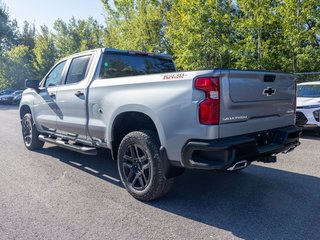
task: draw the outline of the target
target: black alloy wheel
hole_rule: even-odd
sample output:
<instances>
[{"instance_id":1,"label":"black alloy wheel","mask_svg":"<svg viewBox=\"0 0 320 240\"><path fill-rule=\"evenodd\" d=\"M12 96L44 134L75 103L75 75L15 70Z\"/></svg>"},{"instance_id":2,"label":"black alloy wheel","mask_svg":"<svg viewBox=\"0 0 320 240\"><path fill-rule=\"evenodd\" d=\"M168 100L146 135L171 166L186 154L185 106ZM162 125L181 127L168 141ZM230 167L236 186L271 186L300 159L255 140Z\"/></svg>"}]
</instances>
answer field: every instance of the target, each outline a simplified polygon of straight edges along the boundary
<instances>
[{"instance_id":1,"label":"black alloy wheel","mask_svg":"<svg viewBox=\"0 0 320 240\"><path fill-rule=\"evenodd\" d=\"M124 156L123 157L126 161L122 164L124 175L124 176L131 187L137 190L141 190L145 189L148 185L150 181L151 173L150 161L146 153L142 148L143 147L136 145L138 144L133 144L128 146Z\"/></svg>"},{"instance_id":2,"label":"black alloy wheel","mask_svg":"<svg viewBox=\"0 0 320 240\"><path fill-rule=\"evenodd\" d=\"M128 133L121 142L118 151L118 169L121 180L127 191L135 198L142 201L149 201L164 196L172 187L174 179L172 178L169 179L165 177L165 165L160 156L160 143L157 134L152 131L145 130L143 131L136 131Z\"/></svg>"},{"instance_id":3,"label":"black alloy wheel","mask_svg":"<svg viewBox=\"0 0 320 240\"><path fill-rule=\"evenodd\" d=\"M31 145L32 141L32 123L30 118L23 118L22 123L22 129L23 139L26 146L29 147Z\"/></svg>"},{"instance_id":4,"label":"black alloy wheel","mask_svg":"<svg viewBox=\"0 0 320 240\"><path fill-rule=\"evenodd\" d=\"M44 142L39 140L38 137L39 137L39 133L36 128L34 124L32 116L30 113L26 113L22 119L21 121L22 127L22 133L24 144L28 150L34 150L42 148L44 144Z\"/></svg>"}]
</instances>

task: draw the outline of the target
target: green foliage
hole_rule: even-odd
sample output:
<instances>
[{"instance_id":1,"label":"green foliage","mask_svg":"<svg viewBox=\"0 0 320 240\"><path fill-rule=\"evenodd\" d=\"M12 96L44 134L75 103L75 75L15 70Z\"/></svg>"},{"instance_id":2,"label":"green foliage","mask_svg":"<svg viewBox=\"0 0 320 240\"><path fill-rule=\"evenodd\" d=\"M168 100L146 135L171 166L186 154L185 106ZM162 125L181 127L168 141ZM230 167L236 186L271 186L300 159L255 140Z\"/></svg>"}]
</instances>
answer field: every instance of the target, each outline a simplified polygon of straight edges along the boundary
<instances>
[{"instance_id":1,"label":"green foliage","mask_svg":"<svg viewBox=\"0 0 320 240\"><path fill-rule=\"evenodd\" d=\"M63 21L59 18L54 24L54 31L53 38L57 51L57 55L58 59L77 52L95 48L102 47L103 45L103 27L97 21L90 17L88 20L76 20L73 16L68 24Z\"/></svg>"},{"instance_id":2,"label":"green foliage","mask_svg":"<svg viewBox=\"0 0 320 240\"><path fill-rule=\"evenodd\" d=\"M177 0L173 2L172 9L168 12L167 17L168 24L166 28L166 36L170 43L172 52L176 58L176 63L179 68L184 69L196 69L224 67L230 66L230 61L231 45L233 33L231 26L232 20L232 1L216 0Z\"/></svg>"},{"instance_id":3,"label":"green foliage","mask_svg":"<svg viewBox=\"0 0 320 240\"><path fill-rule=\"evenodd\" d=\"M281 54L283 70L295 72L320 71L320 31L320 17L319 0L283 0L279 6L278 11L281 18L281 24L283 36L283 40L281 44L283 51Z\"/></svg>"},{"instance_id":4,"label":"green foliage","mask_svg":"<svg viewBox=\"0 0 320 240\"><path fill-rule=\"evenodd\" d=\"M100 47L127 49L159 53L163 52L172 54L179 69L184 70L219 68L258 69L276 70L294 72L320 72L320 13L319 0L143 0L114 0L112 5L109 0L101 0L105 7L106 26L104 27L91 17L85 20L76 20L73 16L67 23L59 19L54 23L54 27L51 31L45 26L41 27L40 31L36 33L35 26L25 21L20 31L15 20L10 18L7 8L0 0L0 88L11 87L23 87L24 78L34 78L41 79L58 59L77 52ZM298 75L300 80L307 77ZM312 75L312 79L317 79L316 75Z\"/></svg>"},{"instance_id":5,"label":"green foliage","mask_svg":"<svg viewBox=\"0 0 320 240\"><path fill-rule=\"evenodd\" d=\"M118 0L114 1L115 8L112 8L109 4L107 0L102 0L107 11L105 37L105 45L110 48L127 49L159 53L166 51L166 46L164 40L163 27L164 21L165 1L149 0Z\"/></svg>"},{"instance_id":6,"label":"green foliage","mask_svg":"<svg viewBox=\"0 0 320 240\"><path fill-rule=\"evenodd\" d=\"M12 48L10 51L6 52L3 64L4 64L4 68L0 71L0 77L2 84L4 84L8 87L20 89L24 88L25 79L30 78L34 78L35 74L32 67L32 63L30 57L30 50L28 46L24 45L19 45Z\"/></svg>"},{"instance_id":7,"label":"green foliage","mask_svg":"<svg viewBox=\"0 0 320 240\"><path fill-rule=\"evenodd\" d=\"M36 32L34 24L32 25L30 24L26 21L25 20L22 27L22 31L20 34L18 41L18 45L25 45L29 47L29 49L33 49L35 45L35 40Z\"/></svg>"},{"instance_id":8,"label":"green foliage","mask_svg":"<svg viewBox=\"0 0 320 240\"><path fill-rule=\"evenodd\" d=\"M10 84L9 79L7 79L5 75L6 65L7 59L5 57L1 56L0 57L0 89L2 89L7 88Z\"/></svg>"},{"instance_id":9,"label":"green foliage","mask_svg":"<svg viewBox=\"0 0 320 240\"><path fill-rule=\"evenodd\" d=\"M7 10L5 6L0 1L0 50L2 53L6 39L9 34L10 30L9 22L9 18Z\"/></svg>"},{"instance_id":10,"label":"green foliage","mask_svg":"<svg viewBox=\"0 0 320 240\"><path fill-rule=\"evenodd\" d=\"M8 50L12 45L16 44L18 31L17 30L17 25L16 21L11 21L9 18L9 14L6 5L4 4L0 1L0 55L3 55L4 51Z\"/></svg>"},{"instance_id":11,"label":"green foliage","mask_svg":"<svg viewBox=\"0 0 320 240\"><path fill-rule=\"evenodd\" d=\"M35 42L35 46L33 50L35 57L33 62L33 66L36 71L38 79L42 79L52 66L54 65L57 53L57 52L53 39L52 35L51 35L47 26L43 26L42 25L40 34L36 37Z\"/></svg>"},{"instance_id":12,"label":"green foliage","mask_svg":"<svg viewBox=\"0 0 320 240\"><path fill-rule=\"evenodd\" d=\"M0 89L8 87L17 88L23 88L25 79L34 77L34 70L32 66L33 56L33 52L35 31L34 27L32 28L26 21L24 24L22 33L19 32L16 21L14 19L13 21L9 19L9 14L4 4L0 3Z\"/></svg>"},{"instance_id":13,"label":"green foliage","mask_svg":"<svg viewBox=\"0 0 320 240\"><path fill-rule=\"evenodd\" d=\"M246 69L255 69L282 70L282 67L280 61L280 57L279 53L281 45L282 34L280 22L280 17L277 13L277 9L278 5L277 0L258 0L260 1L252 0L237 0L237 13L233 22L233 27L235 31L235 42L234 40L232 55L235 68Z\"/></svg>"}]
</instances>

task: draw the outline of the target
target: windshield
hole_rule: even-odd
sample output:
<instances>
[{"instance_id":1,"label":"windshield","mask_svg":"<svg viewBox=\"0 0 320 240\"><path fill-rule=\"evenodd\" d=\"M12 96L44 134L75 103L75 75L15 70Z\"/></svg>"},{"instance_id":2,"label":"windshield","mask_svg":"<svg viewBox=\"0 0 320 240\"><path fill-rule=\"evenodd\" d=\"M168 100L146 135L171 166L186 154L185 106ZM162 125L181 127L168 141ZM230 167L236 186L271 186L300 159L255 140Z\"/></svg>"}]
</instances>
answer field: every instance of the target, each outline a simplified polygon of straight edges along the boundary
<instances>
[{"instance_id":1,"label":"windshield","mask_svg":"<svg viewBox=\"0 0 320 240\"><path fill-rule=\"evenodd\" d=\"M153 56L134 54L109 53L105 53L102 62L100 74L100 78L110 78L141 75L171 72L175 72L175 67L173 61L169 59L161 58Z\"/></svg>"},{"instance_id":2,"label":"windshield","mask_svg":"<svg viewBox=\"0 0 320 240\"><path fill-rule=\"evenodd\" d=\"M316 98L320 97L320 85L301 85L299 86L298 87L298 97L305 97Z\"/></svg>"}]
</instances>

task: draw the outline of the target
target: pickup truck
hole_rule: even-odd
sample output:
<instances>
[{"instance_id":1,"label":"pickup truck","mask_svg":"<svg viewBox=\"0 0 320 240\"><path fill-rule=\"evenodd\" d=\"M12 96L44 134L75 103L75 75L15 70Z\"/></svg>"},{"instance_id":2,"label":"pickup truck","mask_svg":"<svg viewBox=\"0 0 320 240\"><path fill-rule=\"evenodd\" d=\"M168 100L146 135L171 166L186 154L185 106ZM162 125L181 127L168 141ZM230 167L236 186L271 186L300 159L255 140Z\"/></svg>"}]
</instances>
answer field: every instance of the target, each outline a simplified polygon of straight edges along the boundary
<instances>
[{"instance_id":1,"label":"pickup truck","mask_svg":"<svg viewBox=\"0 0 320 240\"><path fill-rule=\"evenodd\" d=\"M181 72L176 72L176 68L170 55L111 49L97 49L71 55L59 61L47 74L39 84L39 80L25 80L28 89L24 91L20 105L20 114L24 144L28 150L40 149L46 142L86 154L96 154L99 148L111 149L112 158L117 160L119 174L122 182L129 193L138 200L147 201L158 198L166 194L172 186L174 177L182 173L185 168L193 169L238 171L245 168L253 161L276 162L276 154L289 152L299 145L300 128L295 127L296 83L292 74L274 72L218 69Z\"/></svg>"}]
</instances>

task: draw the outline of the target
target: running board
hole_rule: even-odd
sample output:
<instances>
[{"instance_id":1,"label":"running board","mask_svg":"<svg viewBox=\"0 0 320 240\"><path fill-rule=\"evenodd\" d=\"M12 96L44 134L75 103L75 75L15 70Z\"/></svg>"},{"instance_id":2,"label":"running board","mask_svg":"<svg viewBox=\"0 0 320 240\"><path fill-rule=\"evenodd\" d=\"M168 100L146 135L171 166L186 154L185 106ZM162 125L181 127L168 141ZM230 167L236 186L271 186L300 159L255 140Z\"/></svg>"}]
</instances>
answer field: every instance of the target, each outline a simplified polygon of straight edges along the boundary
<instances>
[{"instance_id":1,"label":"running board","mask_svg":"<svg viewBox=\"0 0 320 240\"><path fill-rule=\"evenodd\" d=\"M81 153L89 155L97 155L98 152L96 148L94 147L81 146L70 144L58 139L54 139L43 135L39 135L39 140L53 144L61 147L66 149Z\"/></svg>"}]
</instances>

